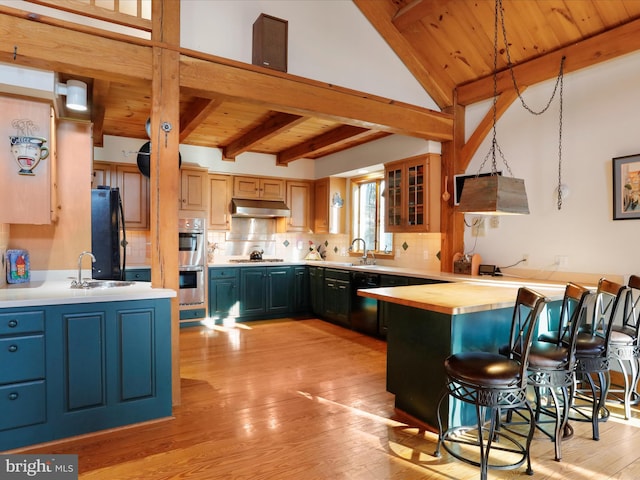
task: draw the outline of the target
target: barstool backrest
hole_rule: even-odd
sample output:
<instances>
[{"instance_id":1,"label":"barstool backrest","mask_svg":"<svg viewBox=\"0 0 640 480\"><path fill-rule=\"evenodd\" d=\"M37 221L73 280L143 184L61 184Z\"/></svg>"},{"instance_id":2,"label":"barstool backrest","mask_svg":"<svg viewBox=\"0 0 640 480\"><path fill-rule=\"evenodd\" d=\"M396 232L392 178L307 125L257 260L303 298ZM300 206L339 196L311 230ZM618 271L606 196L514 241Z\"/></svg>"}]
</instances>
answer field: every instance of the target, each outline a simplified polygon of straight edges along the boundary
<instances>
[{"instance_id":1,"label":"barstool backrest","mask_svg":"<svg viewBox=\"0 0 640 480\"><path fill-rule=\"evenodd\" d=\"M537 328L537 324L541 313L549 300L544 296L526 287L521 287L518 291L516 302L514 307L509 342L509 358L520 362L522 369L521 381L526 382L526 375L524 374L528 366L529 351L531 346L533 334Z\"/></svg>"},{"instance_id":2,"label":"barstool backrest","mask_svg":"<svg viewBox=\"0 0 640 480\"><path fill-rule=\"evenodd\" d=\"M568 368L572 369L575 362L575 356L577 340L577 334L581 325L583 325L587 317L587 303L589 298L592 294L590 290L582 286L570 282L566 286L560 313L558 336L556 342L556 346L567 345L569 352L569 357Z\"/></svg>"},{"instance_id":3,"label":"barstool backrest","mask_svg":"<svg viewBox=\"0 0 640 480\"><path fill-rule=\"evenodd\" d=\"M622 307L623 302L621 300L625 297L628 290L626 286L601 278L598 283L598 286L595 295L595 300L593 314L590 321L590 325L587 325L586 331L590 332L592 336L598 336L604 338L605 350L602 356L605 357L608 355L609 341L613 324L619 313L618 309Z\"/></svg>"},{"instance_id":4,"label":"barstool backrest","mask_svg":"<svg viewBox=\"0 0 640 480\"><path fill-rule=\"evenodd\" d=\"M635 337L637 340L640 327L640 276L631 275L627 284L628 288L625 299L624 306L623 326L631 329L635 331Z\"/></svg>"}]
</instances>

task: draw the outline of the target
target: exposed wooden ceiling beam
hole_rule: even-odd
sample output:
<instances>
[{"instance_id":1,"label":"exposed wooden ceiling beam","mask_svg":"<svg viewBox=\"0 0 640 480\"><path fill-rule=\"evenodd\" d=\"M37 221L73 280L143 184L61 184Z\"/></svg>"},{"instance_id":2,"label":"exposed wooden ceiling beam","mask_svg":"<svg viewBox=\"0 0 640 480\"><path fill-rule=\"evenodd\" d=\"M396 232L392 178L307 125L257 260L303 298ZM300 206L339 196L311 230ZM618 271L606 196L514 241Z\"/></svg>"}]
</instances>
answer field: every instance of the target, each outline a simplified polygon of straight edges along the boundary
<instances>
[{"instance_id":1,"label":"exposed wooden ceiling beam","mask_svg":"<svg viewBox=\"0 0 640 480\"><path fill-rule=\"evenodd\" d=\"M423 18L428 17L437 12L441 12L451 0L415 0L399 10L393 18L393 23L399 31L403 31L415 22L419 21Z\"/></svg>"},{"instance_id":2,"label":"exposed wooden ceiling beam","mask_svg":"<svg viewBox=\"0 0 640 480\"><path fill-rule=\"evenodd\" d=\"M481 121L462 148L458 157L458 166L464 170L467 168L473 156L476 152L482 142L491 131L493 127L493 104L490 109ZM515 89L500 93L496 101L496 122L515 100L517 96Z\"/></svg>"},{"instance_id":3,"label":"exposed wooden ceiling beam","mask_svg":"<svg viewBox=\"0 0 640 480\"><path fill-rule=\"evenodd\" d=\"M283 131L305 121L305 117L284 113L276 113L264 122L223 148L223 159L228 160L234 159L237 155L250 150L252 146L265 141Z\"/></svg>"},{"instance_id":4,"label":"exposed wooden ceiling beam","mask_svg":"<svg viewBox=\"0 0 640 480\"><path fill-rule=\"evenodd\" d=\"M453 122L450 115L386 99L363 95L362 93L289 75L278 75L264 69L250 69L238 67L231 64L204 60L182 54L180 68L181 86L199 91L202 96L206 97L215 93L247 102L252 102L273 110L304 116L313 116L356 126L436 141L446 141L451 139Z\"/></svg>"},{"instance_id":5,"label":"exposed wooden ceiling beam","mask_svg":"<svg viewBox=\"0 0 640 480\"><path fill-rule=\"evenodd\" d=\"M396 14L396 10L393 2L364 0L352 0L368 20L394 51L435 103L442 109L453 104L453 91L455 87L446 76L441 73L441 67L428 59L417 56L414 48L407 41L392 21Z\"/></svg>"},{"instance_id":6,"label":"exposed wooden ceiling beam","mask_svg":"<svg viewBox=\"0 0 640 480\"><path fill-rule=\"evenodd\" d=\"M109 96L110 83L109 81L99 80L94 80L92 86L91 119L93 123L93 138L94 146L103 146L104 136L103 130L105 115L105 107L104 109L105 99Z\"/></svg>"},{"instance_id":7,"label":"exposed wooden ceiling beam","mask_svg":"<svg viewBox=\"0 0 640 480\"><path fill-rule=\"evenodd\" d=\"M184 141L202 122L222 104L222 99L211 99L199 97L195 99L181 115L180 120L180 133L179 137L180 143Z\"/></svg>"},{"instance_id":8,"label":"exposed wooden ceiling beam","mask_svg":"<svg viewBox=\"0 0 640 480\"><path fill-rule=\"evenodd\" d=\"M286 165L295 160L306 157L311 158L322 156L324 152L331 153L338 151L341 145L363 137L379 136L380 132L372 131L368 129L347 125L336 128L330 131L278 153L276 163L279 165Z\"/></svg>"},{"instance_id":9,"label":"exposed wooden ceiling beam","mask_svg":"<svg viewBox=\"0 0 640 480\"><path fill-rule=\"evenodd\" d=\"M564 68L565 73L576 71L635 51L640 50L640 20L635 20L628 23L559 50L523 63L513 67L515 75L519 88L533 85L557 76L562 56L566 57ZM492 97L494 92L493 75L457 87L458 102L462 105L469 105ZM498 93L514 88L510 72L505 70L497 74L497 87Z\"/></svg>"},{"instance_id":10,"label":"exposed wooden ceiling beam","mask_svg":"<svg viewBox=\"0 0 640 480\"><path fill-rule=\"evenodd\" d=\"M4 13L16 10L0 6L0 61L7 63L65 73L71 75L137 84L143 83L150 84L152 77L152 50L148 42L138 41L134 43L120 39L100 36L47 23ZM90 59L99 59L99 61L87 61Z\"/></svg>"}]
</instances>

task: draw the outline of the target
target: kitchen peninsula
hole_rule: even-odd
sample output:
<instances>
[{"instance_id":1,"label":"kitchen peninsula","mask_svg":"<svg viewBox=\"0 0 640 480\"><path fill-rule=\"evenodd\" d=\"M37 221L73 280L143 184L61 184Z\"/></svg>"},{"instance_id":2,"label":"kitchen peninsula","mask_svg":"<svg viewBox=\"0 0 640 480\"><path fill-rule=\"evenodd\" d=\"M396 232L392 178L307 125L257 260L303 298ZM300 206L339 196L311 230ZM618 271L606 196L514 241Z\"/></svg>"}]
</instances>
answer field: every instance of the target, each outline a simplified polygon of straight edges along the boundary
<instances>
[{"instance_id":1,"label":"kitchen peninsula","mask_svg":"<svg viewBox=\"0 0 640 480\"><path fill-rule=\"evenodd\" d=\"M119 286L72 289L70 279L8 285L0 290L0 344L5 347L0 349L0 408L3 413L0 423L0 451L171 416L171 334L170 299L177 294L172 290L151 288L150 283L126 282Z\"/></svg>"},{"instance_id":2,"label":"kitchen peninsula","mask_svg":"<svg viewBox=\"0 0 640 480\"><path fill-rule=\"evenodd\" d=\"M388 318L387 345L387 390L395 395L395 406L399 413L410 417L437 431L437 404L446 382L446 378L443 365L445 358L454 353L472 350L498 351L500 345L507 343L513 309L518 289L523 283L511 281L487 281L480 280L360 290L359 295L373 298L386 303ZM449 412L442 420L446 423L468 423L475 413L470 406L447 399L448 403L443 412ZM551 301L549 311L559 308L565 285L527 282L527 286L548 297ZM546 323L542 317L538 328L546 328Z\"/></svg>"}]
</instances>

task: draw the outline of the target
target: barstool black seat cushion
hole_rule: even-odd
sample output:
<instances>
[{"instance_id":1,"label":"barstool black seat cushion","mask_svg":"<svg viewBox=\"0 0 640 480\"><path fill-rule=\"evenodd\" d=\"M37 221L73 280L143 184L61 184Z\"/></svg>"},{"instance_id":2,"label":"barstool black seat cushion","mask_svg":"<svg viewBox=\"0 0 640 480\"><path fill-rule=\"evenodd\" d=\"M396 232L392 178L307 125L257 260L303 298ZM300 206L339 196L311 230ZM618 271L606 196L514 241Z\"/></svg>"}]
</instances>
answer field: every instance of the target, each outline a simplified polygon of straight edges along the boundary
<instances>
[{"instance_id":1,"label":"barstool black seat cushion","mask_svg":"<svg viewBox=\"0 0 640 480\"><path fill-rule=\"evenodd\" d=\"M542 342L556 343L558 335L558 331L550 331L543 333L538 336L538 340Z\"/></svg>"},{"instance_id":2,"label":"barstool black seat cushion","mask_svg":"<svg viewBox=\"0 0 640 480\"><path fill-rule=\"evenodd\" d=\"M516 386L520 378L520 365L518 361L511 360L504 356L496 353L482 352L462 352L451 356L446 359L444 363L445 370L448 376L466 383L494 387L506 387Z\"/></svg>"},{"instance_id":3,"label":"barstool black seat cushion","mask_svg":"<svg viewBox=\"0 0 640 480\"><path fill-rule=\"evenodd\" d=\"M532 368L559 369L565 368L569 360L569 349L565 346L558 346L553 343L549 343L545 341L538 341L532 343L529 354L529 367Z\"/></svg>"},{"instance_id":4,"label":"barstool black seat cushion","mask_svg":"<svg viewBox=\"0 0 640 480\"><path fill-rule=\"evenodd\" d=\"M599 357L604 353L606 345L605 344L605 339L599 336L595 336L588 333L580 333L577 335L576 348L576 355L580 357L586 356L591 357Z\"/></svg>"}]
</instances>

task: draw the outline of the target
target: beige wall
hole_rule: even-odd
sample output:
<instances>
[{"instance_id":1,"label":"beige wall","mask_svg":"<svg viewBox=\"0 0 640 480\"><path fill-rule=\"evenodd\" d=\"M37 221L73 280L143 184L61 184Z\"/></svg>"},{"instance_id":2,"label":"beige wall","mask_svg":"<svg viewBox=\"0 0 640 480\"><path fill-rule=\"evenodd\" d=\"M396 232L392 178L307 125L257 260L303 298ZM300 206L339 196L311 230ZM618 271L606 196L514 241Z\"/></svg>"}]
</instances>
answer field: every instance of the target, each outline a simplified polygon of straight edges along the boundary
<instances>
[{"instance_id":1,"label":"beige wall","mask_svg":"<svg viewBox=\"0 0 640 480\"><path fill-rule=\"evenodd\" d=\"M90 203L92 151L92 136L91 125L64 121L60 121L57 126L57 157L58 221L50 225L26 225L12 224L10 228L9 248L29 250L32 270L64 270L77 268L77 257L82 250L91 250L91 231L90 227L91 207Z\"/></svg>"}]
</instances>

